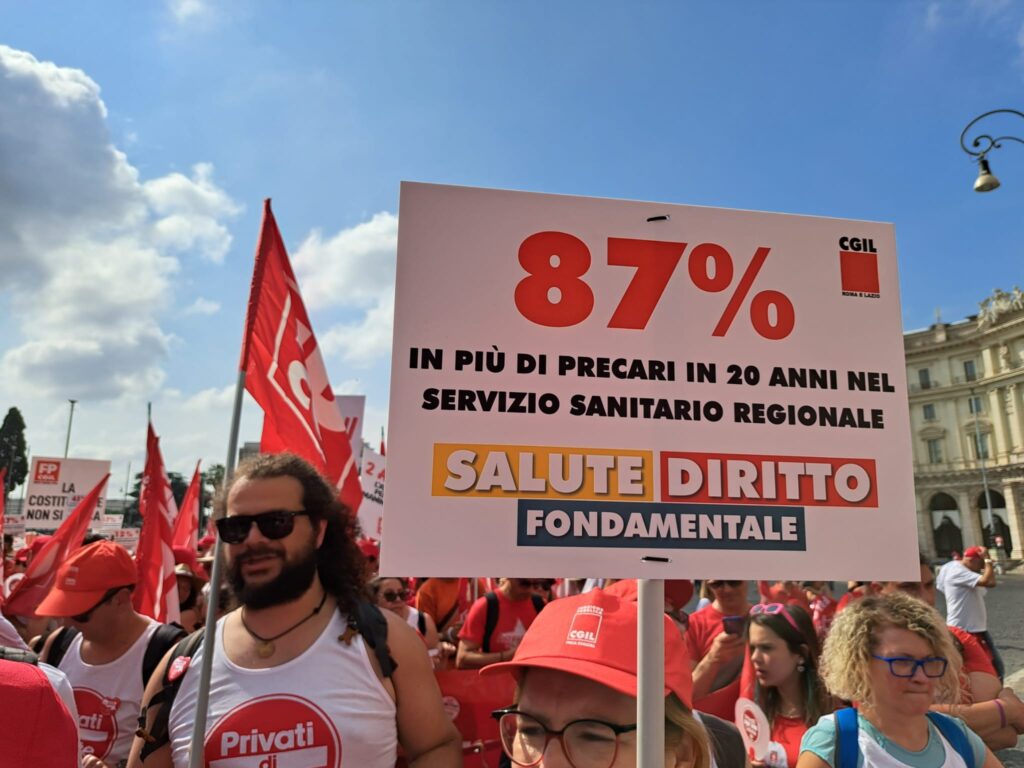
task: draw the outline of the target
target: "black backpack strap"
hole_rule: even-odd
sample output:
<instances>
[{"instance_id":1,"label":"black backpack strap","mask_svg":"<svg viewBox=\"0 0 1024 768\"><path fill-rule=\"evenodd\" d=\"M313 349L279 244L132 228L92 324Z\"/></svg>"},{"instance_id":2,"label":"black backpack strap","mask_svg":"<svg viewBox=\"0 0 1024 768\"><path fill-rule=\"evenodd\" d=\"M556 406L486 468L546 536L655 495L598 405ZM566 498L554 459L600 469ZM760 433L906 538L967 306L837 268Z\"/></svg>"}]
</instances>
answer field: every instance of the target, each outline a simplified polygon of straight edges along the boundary
<instances>
[{"instance_id":1,"label":"black backpack strap","mask_svg":"<svg viewBox=\"0 0 1024 768\"><path fill-rule=\"evenodd\" d=\"M26 650L17 648L0 646L0 660L28 663L34 665L38 665L38 656L30 650Z\"/></svg>"},{"instance_id":2,"label":"black backpack strap","mask_svg":"<svg viewBox=\"0 0 1024 768\"><path fill-rule=\"evenodd\" d=\"M355 608L354 614L349 621L349 625L357 631L374 652L380 666L382 674L386 678L391 677L397 667L397 662L391 657L387 643L387 621L380 609L376 605L360 599Z\"/></svg>"},{"instance_id":3,"label":"black backpack strap","mask_svg":"<svg viewBox=\"0 0 1024 768\"><path fill-rule=\"evenodd\" d=\"M423 637L426 637L427 631L426 616L421 610L417 616L417 626L420 633Z\"/></svg>"},{"instance_id":4,"label":"black backpack strap","mask_svg":"<svg viewBox=\"0 0 1024 768\"><path fill-rule=\"evenodd\" d=\"M46 663L57 668L69 649L75 637L79 634L79 630L69 627L63 627L57 631L53 641L47 654Z\"/></svg>"},{"instance_id":5,"label":"black backpack strap","mask_svg":"<svg viewBox=\"0 0 1024 768\"><path fill-rule=\"evenodd\" d=\"M484 632L481 646L481 650L486 653L490 653L490 640L498 622L499 606L498 598L496 593L492 591L485 594L486 606L486 615Z\"/></svg>"},{"instance_id":6,"label":"black backpack strap","mask_svg":"<svg viewBox=\"0 0 1024 768\"><path fill-rule=\"evenodd\" d=\"M539 614L544 607L545 603L543 599L540 595L535 594L531 594L531 599L535 612Z\"/></svg>"},{"instance_id":7,"label":"black backpack strap","mask_svg":"<svg viewBox=\"0 0 1024 768\"><path fill-rule=\"evenodd\" d=\"M142 667L143 686L144 688L163 657L172 646L186 636L184 629L176 623L161 624L154 632L149 641L144 655Z\"/></svg>"},{"instance_id":8,"label":"black backpack strap","mask_svg":"<svg viewBox=\"0 0 1024 768\"><path fill-rule=\"evenodd\" d=\"M459 607L459 598L457 596L455 601L451 608L437 624L438 631L442 633L443 629L454 616Z\"/></svg>"},{"instance_id":9,"label":"black backpack strap","mask_svg":"<svg viewBox=\"0 0 1024 768\"><path fill-rule=\"evenodd\" d=\"M200 629L179 641L174 647L162 678L163 688L140 710L139 727L135 734L144 740L141 756L143 762L152 753L169 743L169 714L184 676L184 671L177 670L173 681L170 676L175 667L174 660L184 657L191 659L202 644L204 635L204 629ZM147 730L146 725L148 708L160 704L151 727ZM155 643L151 639L150 646Z\"/></svg>"}]
</instances>

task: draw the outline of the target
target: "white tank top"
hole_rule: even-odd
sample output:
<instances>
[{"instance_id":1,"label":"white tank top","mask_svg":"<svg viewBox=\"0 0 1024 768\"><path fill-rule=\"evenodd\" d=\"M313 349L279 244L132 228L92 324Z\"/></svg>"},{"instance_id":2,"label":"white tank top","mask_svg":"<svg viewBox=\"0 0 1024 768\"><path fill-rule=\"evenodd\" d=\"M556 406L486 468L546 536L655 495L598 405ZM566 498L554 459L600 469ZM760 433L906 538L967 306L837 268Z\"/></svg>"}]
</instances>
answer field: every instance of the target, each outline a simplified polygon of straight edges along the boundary
<instances>
[{"instance_id":1,"label":"white tank top","mask_svg":"<svg viewBox=\"0 0 1024 768\"><path fill-rule=\"evenodd\" d=\"M419 633L419 621L420 611L410 607L409 611L406 617L407 624L412 628Z\"/></svg>"},{"instance_id":2,"label":"white tank top","mask_svg":"<svg viewBox=\"0 0 1024 768\"><path fill-rule=\"evenodd\" d=\"M279 768L394 768L397 749L396 705L371 667L362 637L356 635L349 645L337 639L347 628L346 620L336 610L329 624L312 645L297 658L269 669L247 669L232 663L223 650L223 617L216 625L204 764L208 768L237 768L263 766ZM174 768L187 768L203 649L199 648L189 665L168 717Z\"/></svg>"},{"instance_id":3,"label":"white tank top","mask_svg":"<svg viewBox=\"0 0 1024 768\"><path fill-rule=\"evenodd\" d=\"M907 768L907 764L890 754L880 745L862 728L858 730L858 741L863 761L864 768ZM945 759L941 768L966 768L966 762L938 730L938 729L930 726L930 732L938 736L945 751Z\"/></svg>"},{"instance_id":4,"label":"white tank top","mask_svg":"<svg viewBox=\"0 0 1024 768\"><path fill-rule=\"evenodd\" d=\"M143 692L142 667L148 642L159 625L155 620L144 631L133 645L120 657L109 663L98 665L86 664L81 658L82 635L76 635L57 668L67 675L73 689L83 755L93 755L112 766L128 757L137 726Z\"/></svg>"}]
</instances>

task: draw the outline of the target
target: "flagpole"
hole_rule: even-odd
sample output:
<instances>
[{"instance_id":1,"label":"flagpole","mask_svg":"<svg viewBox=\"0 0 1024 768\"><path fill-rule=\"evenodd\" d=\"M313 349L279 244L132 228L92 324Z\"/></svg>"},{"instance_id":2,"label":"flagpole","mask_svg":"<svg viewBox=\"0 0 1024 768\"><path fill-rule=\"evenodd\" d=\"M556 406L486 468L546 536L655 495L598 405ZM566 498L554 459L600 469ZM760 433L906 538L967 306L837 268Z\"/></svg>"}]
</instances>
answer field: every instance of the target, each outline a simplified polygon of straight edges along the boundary
<instances>
[{"instance_id":1,"label":"flagpole","mask_svg":"<svg viewBox=\"0 0 1024 768\"><path fill-rule=\"evenodd\" d=\"M205 627L202 647L203 651L196 705L196 713L191 742L189 768L204 768L204 749L209 701L209 692L211 679L217 616L222 578L222 548L218 531L213 549L214 555L210 577L210 594L206 612ZM225 470L224 482L226 485L234 472L246 373L243 367L239 372L236 387Z\"/></svg>"},{"instance_id":2,"label":"flagpole","mask_svg":"<svg viewBox=\"0 0 1024 768\"><path fill-rule=\"evenodd\" d=\"M203 652L197 696L195 719L190 750L189 768L204 768L204 750L216 627L216 615L220 594L222 562L222 549L219 531L215 531L214 557L210 574L210 600L207 607L203 645ZM244 329L225 467L224 482L226 488L234 472L247 367L250 341L258 307L256 301L260 294L266 261L263 246L263 234L272 215L270 198L265 198L259 238L254 259L254 268Z\"/></svg>"},{"instance_id":3,"label":"flagpole","mask_svg":"<svg viewBox=\"0 0 1024 768\"><path fill-rule=\"evenodd\" d=\"M638 664L637 719L638 768L651 768L664 765L664 727L665 723L664 666L664 581L660 579L638 579L638 641L637 646Z\"/></svg>"}]
</instances>

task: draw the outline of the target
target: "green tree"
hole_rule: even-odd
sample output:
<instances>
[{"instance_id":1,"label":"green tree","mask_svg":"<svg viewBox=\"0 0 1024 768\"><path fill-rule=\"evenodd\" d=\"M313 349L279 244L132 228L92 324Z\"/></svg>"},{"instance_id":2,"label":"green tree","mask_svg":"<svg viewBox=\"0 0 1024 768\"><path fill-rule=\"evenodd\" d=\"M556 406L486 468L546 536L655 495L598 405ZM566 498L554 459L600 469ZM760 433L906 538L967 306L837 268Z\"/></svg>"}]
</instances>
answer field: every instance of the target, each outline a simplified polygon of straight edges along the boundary
<instances>
[{"instance_id":1,"label":"green tree","mask_svg":"<svg viewBox=\"0 0 1024 768\"><path fill-rule=\"evenodd\" d=\"M28 472L27 448L25 437L25 423L19 409L12 406L7 413L0 428L0 467L6 468L7 472L3 488L4 499L14 487L22 484L26 479Z\"/></svg>"},{"instance_id":2,"label":"green tree","mask_svg":"<svg viewBox=\"0 0 1024 768\"><path fill-rule=\"evenodd\" d=\"M139 513L139 499L143 473L136 473L132 491L129 494L130 502L124 513L124 527L136 527L141 526L141 517ZM180 506L189 484L181 474L176 472L168 472L168 478L176 505Z\"/></svg>"},{"instance_id":3,"label":"green tree","mask_svg":"<svg viewBox=\"0 0 1024 768\"><path fill-rule=\"evenodd\" d=\"M202 474L202 491L200 515L200 536L204 535L206 522L212 514L215 495L219 492L224 483L226 470L224 464L213 463Z\"/></svg>"}]
</instances>

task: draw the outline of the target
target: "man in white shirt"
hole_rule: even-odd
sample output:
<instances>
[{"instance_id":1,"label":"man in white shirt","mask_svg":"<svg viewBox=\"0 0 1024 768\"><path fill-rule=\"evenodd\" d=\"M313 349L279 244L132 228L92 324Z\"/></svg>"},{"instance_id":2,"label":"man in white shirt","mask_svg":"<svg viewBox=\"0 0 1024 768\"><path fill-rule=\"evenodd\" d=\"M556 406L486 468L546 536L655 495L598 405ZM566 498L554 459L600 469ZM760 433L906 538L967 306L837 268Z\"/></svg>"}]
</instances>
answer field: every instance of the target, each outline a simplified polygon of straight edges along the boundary
<instances>
[{"instance_id":1,"label":"man in white shirt","mask_svg":"<svg viewBox=\"0 0 1024 768\"><path fill-rule=\"evenodd\" d=\"M940 569L936 579L936 586L945 596L947 607L947 624L958 627L976 636L989 653L1001 681L1004 676L1004 664L987 629L987 615L984 597L988 589L997 586L992 560L988 558L986 550L978 545L964 550L963 560L952 560Z\"/></svg>"}]
</instances>

